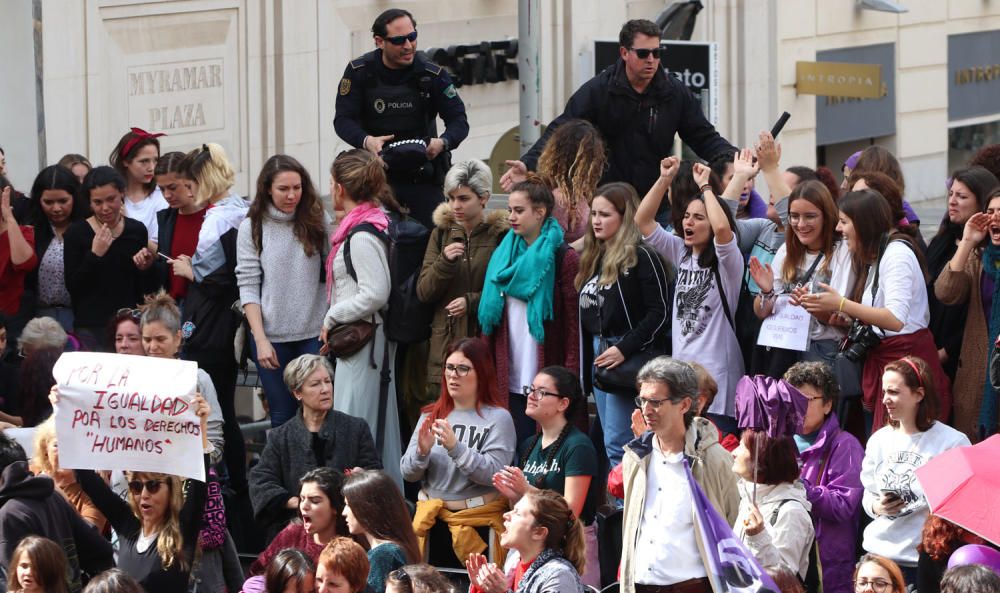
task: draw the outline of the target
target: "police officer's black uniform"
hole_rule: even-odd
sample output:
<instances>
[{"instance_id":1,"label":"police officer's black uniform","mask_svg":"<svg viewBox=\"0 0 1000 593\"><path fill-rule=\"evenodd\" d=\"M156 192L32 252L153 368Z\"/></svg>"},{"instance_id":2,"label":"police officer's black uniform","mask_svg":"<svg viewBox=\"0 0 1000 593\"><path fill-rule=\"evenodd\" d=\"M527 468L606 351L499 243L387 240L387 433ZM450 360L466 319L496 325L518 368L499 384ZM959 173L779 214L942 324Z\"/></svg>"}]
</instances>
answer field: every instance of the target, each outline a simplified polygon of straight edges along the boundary
<instances>
[{"instance_id":1,"label":"police officer's black uniform","mask_svg":"<svg viewBox=\"0 0 1000 593\"><path fill-rule=\"evenodd\" d=\"M439 114L446 125L441 138L446 146L438 156L415 173L388 171L389 180L398 201L409 209L411 216L430 228L432 224L431 216L434 209L444 198L441 187L450 164L450 152L468 136L469 128L464 105L448 73L441 67L429 61L423 53L416 52L412 66L402 69L390 69L383 64L381 50L377 49L349 62L339 86L333 125L339 137L353 146L362 149L366 136L395 136L391 142L410 139L428 139L438 137L436 119Z\"/></svg>"}]
</instances>

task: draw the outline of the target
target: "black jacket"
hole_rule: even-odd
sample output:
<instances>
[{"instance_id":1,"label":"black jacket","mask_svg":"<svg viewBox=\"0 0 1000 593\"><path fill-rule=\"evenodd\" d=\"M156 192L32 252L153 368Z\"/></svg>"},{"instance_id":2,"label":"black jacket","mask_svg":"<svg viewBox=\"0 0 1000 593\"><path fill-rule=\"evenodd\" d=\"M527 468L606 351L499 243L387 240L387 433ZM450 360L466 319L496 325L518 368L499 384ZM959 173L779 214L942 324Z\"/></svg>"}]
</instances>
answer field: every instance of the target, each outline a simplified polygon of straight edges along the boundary
<instances>
[{"instance_id":1,"label":"black jacket","mask_svg":"<svg viewBox=\"0 0 1000 593\"><path fill-rule=\"evenodd\" d=\"M48 477L31 475L25 462L15 462L6 467L0 476L0 578L0 588L4 588L7 581L7 569L14 549L23 538L29 535L40 535L55 541L66 552L72 579L70 583L70 593L78 593L81 589L81 571L93 576L115 565L111 546L94 527L82 519L73 507L55 490L53 481Z\"/></svg>"},{"instance_id":2,"label":"black jacket","mask_svg":"<svg viewBox=\"0 0 1000 593\"><path fill-rule=\"evenodd\" d=\"M279 427L271 430L267 436L267 442L258 464L251 469L249 479L250 495L255 517L259 523L278 524L283 527L289 516L284 507L289 498L298 495L300 477L317 466L313 445L313 434L304 425L301 409L295 416ZM368 424L362 419L330 409L319 432L319 437L325 441L325 466L340 471L357 467L368 469L383 469Z\"/></svg>"},{"instance_id":3,"label":"black jacket","mask_svg":"<svg viewBox=\"0 0 1000 593\"><path fill-rule=\"evenodd\" d=\"M587 82L573 94L562 114L549 124L544 134L521 159L530 170L534 170L545 143L559 125L571 119L586 119L600 130L606 140L609 164L600 183L619 181L631 183L640 196L644 196L658 177L660 160L672 154L675 133L703 159L710 161L724 154L733 154L737 149L721 136L703 114L700 103L681 81L659 69L646 91L641 95L634 90L626 78L624 62L620 60Z\"/></svg>"},{"instance_id":4,"label":"black jacket","mask_svg":"<svg viewBox=\"0 0 1000 593\"><path fill-rule=\"evenodd\" d=\"M665 352L669 349L671 296L663 263L656 251L641 243L637 250L638 259L637 264L620 275L616 283L602 290L603 301L600 311L600 319L603 336L623 338L616 345L626 358L643 349L652 348L658 352ZM588 333L581 322L582 351L581 356L583 368L590 369L597 354L593 350L593 334ZM589 389L590 372L584 374L585 383ZM588 297L581 293L581 300Z\"/></svg>"}]
</instances>

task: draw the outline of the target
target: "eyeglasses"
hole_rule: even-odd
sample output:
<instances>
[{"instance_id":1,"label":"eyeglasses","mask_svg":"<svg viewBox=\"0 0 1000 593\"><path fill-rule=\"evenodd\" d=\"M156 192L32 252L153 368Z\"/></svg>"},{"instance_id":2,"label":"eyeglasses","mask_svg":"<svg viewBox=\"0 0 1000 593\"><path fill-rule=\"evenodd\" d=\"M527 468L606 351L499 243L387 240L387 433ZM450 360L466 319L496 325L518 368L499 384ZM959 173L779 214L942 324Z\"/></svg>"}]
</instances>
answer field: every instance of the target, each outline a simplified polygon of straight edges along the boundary
<instances>
[{"instance_id":1,"label":"eyeglasses","mask_svg":"<svg viewBox=\"0 0 1000 593\"><path fill-rule=\"evenodd\" d=\"M144 487L151 494L155 494L158 492L165 482L163 480L153 479L144 481L136 480L130 481L128 484L129 489L132 494L137 496L141 494Z\"/></svg>"},{"instance_id":2,"label":"eyeglasses","mask_svg":"<svg viewBox=\"0 0 1000 593\"><path fill-rule=\"evenodd\" d=\"M137 321L141 319L142 313L141 309L125 308L120 308L116 313L116 317L120 317L123 318L127 316Z\"/></svg>"},{"instance_id":3,"label":"eyeglasses","mask_svg":"<svg viewBox=\"0 0 1000 593\"><path fill-rule=\"evenodd\" d=\"M448 363L444 365L445 373L453 373L460 377L464 377L468 375L471 371L472 367L462 364L457 365Z\"/></svg>"},{"instance_id":4,"label":"eyeglasses","mask_svg":"<svg viewBox=\"0 0 1000 593\"><path fill-rule=\"evenodd\" d=\"M539 401L546 396L563 397L561 394L554 392L550 392L542 388L531 386L522 386L522 392L525 397L534 401Z\"/></svg>"},{"instance_id":5,"label":"eyeglasses","mask_svg":"<svg viewBox=\"0 0 1000 593\"><path fill-rule=\"evenodd\" d=\"M416 30L415 30L405 35L394 36L388 37L383 37L383 39L394 45L399 46L404 45L407 41L414 42L418 39L418 34Z\"/></svg>"},{"instance_id":6,"label":"eyeglasses","mask_svg":"<svg viewBox=\"0 0 1000 593\"><path fill-rule=\"evenodd\" d=\"M641 409L647 404L651 406L653 410L657 410L666 402L672 402L671 398L655 399L650 399L639 396L640 397L636 397L634 401L637 407Z\"/></svg>"},{"instance_id":7,"label":"eyeglasses","mask_svg":"<svg viewBox=\"0 0 1000 593\"><path fill-rule=\"evenodd\" d=\"M793 225L801 221L810 224L815 224L818 219L822 216L817 213L802 214L796 213L789 213L789 220Z\"/></svg>"},{"instance_id":8,"label":"eyeglasses","mask_svg":"<svg viewBox=\"0 0 1000 593\"><path fill-rule=\"evenodd\" d=\"M630 51L634 52L636 56L640 59L644 60L651 56L655 59L660 59L661 48L629 48L629 52Z\"/></svg>"},{"instance_id":9,"label":"eyeglasses","mask_svg":"<svg viewBox=\"0 0 1000 593\"><path fill-rule=\"evenodd\" d=\"M854 582L854 591L860 593L869 590L869 588L876 593L884 593L891 584L890 582L883 579L874 579L870 580L866 579L859 579Z\"/></svg>"}]
</instances>

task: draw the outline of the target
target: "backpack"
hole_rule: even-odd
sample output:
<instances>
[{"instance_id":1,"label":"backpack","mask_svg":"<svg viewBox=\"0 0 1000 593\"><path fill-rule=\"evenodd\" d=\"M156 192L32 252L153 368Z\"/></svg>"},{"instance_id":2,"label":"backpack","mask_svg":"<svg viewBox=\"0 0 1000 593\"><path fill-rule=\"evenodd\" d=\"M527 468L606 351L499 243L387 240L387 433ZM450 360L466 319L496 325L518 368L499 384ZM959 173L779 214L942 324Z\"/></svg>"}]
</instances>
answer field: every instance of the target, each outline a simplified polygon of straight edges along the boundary
<instances>
[{"instance_id":1,"label":"backpack","mask_svg":"<svg viewBox=\"0 0 1000 593\"><path fill-rule=\"evenodd\" d=\"M402 344L412 344L422 342L430 338L434 310L433 306L422 302L417 297L416 288L430 234L430 230L417 221L402 214L389 212L389 225L385 232L380 232L370 223L359 224L350 230L343 246L345 264L348 274L357 282L357 275L351 259L350 238L358 232L373 233L387 247L391 289L384 321L386 335L389 340Z\"/></svg>"},{"instance_id":2,"label":"backpack","mask_svg":"<svg viewBox=\"0 0 1000 593\"><path fill-rule=\"evenodd\" d=\"M818 542L814 535L813 541L810 546L808 567L805 579L798 577L808 593L823 593L822 568L819 555ZM781 508L785 503L792 501L799 502L795 499L782 499L773 511L768 522L773 526L776 522Z\"/></svg>"}]
</instances>

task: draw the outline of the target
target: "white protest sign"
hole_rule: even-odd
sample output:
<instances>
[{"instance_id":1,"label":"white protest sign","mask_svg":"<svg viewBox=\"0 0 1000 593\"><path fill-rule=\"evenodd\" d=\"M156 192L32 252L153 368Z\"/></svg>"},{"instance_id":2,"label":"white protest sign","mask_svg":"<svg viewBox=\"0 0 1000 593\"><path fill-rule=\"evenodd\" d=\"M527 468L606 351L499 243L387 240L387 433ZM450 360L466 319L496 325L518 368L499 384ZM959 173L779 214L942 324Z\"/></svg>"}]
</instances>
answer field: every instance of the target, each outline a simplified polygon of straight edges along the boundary
<instances>
[{"instance_id":1,"label":"white protest sign","mask_svg":"<svg viewBox=\"0 0 1000 593\"><path fill-rule=\"evenodd\" d=\"M801 306L792 305L786 297L779 297L775 303L774 313L763 321L759 334L757 344L763 346L780 348L799 351L807 351L810 343L811 315Z\"/></svg>"},{"instance_id":2,"label":"white protest sign","mask_svg":"<svg viewBox=\"0 0 1000 593\"><path fill-rule=\"evenodd\" d=\"M59 391L59 401L54 411L60 464L64 468L159 472L205 481L200 420L191 404L197 385L197 366L195 362L137 356L101 353L74 352L63 354L52 369Z\"/></svg>"}]
</instances>

